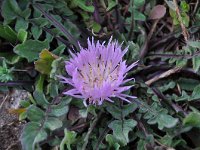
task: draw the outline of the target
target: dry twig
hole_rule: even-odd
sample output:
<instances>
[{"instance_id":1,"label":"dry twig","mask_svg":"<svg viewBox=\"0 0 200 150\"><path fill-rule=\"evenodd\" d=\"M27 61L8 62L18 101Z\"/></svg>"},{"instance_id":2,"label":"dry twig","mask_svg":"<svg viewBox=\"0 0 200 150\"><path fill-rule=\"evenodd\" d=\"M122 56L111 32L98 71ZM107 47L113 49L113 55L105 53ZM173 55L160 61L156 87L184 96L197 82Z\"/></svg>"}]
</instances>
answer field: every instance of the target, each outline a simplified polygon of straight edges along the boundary
<instances>
[{"instance_id":1,"label":"dry twig","mask_svg":"<svg viewBox=\"0 0 200 150\"><path fill-rule=\"evenodd\" d=\"M177 1L175 0L173 0L176 10L176 12L178 16L178 20L180 24L182 29L182 33L184 37L185 41L188 41L189 34L185 26L186 25L184 25L182 20L183 20L181 16L180 11L178 7Z\"/></svg>"},{"instance_id":2,"label":"dry twig","mask_svg":"<svg viewBox=\"0 0 200 150\"><path fill-rule=\"evenodd\" d=\"M89 138L93 130L97 123L97 122L101 116L102 114L102 113L101 111L93 121L91 124L90 128L89 128L87 133L84 139L84 143L82 147L82 150L86 150L87 145L89 140Z\"/></svg>"},{"instance_id":3,"label":"dry twig","mask_svg":"<svg viewBox=\"0 0 200 150\"><path fill-rule=\"evenodd\" d=\"M157 76L156 76L149 80L144 83L149 86L153 83L163 78L170 76L172 74L179 72L181 69L181 67L177 67L173 68L169 70L168 70L161 74Z\"/></svg>"},{"instance_id":4,"label":"dry twig","mask_svg":"<svg viewBox=\"0 0 200 150\"><path fill-rule=\"evenodd\" d=\"M3 105L7 99L8 97L8 93L4 98L0 106L0 111L1 109L3 106Z\"/></svg>"},{"instance_id":5,"label":"dry twig","mask_svg":"<svg viewBox=\"0 0 200 150\"><path fill-rule=\"evenodd\" d=\"M160 19L155 19L157 20L154 20L150 31L148 35L147 39L149 42L155 30Z\"/></svg>"},{"instance_id":6,"label":"dry twig","mask_svg":"<svg viewBox=\"0 0 200 150\"><path fill-rule=\"evenodd\" d=\"M193 10L192 15L193 17L195 15L198 9L200 4L199 1L200 0L197 0L195 4L195 6Z\"/></svg>"}]
</instances>

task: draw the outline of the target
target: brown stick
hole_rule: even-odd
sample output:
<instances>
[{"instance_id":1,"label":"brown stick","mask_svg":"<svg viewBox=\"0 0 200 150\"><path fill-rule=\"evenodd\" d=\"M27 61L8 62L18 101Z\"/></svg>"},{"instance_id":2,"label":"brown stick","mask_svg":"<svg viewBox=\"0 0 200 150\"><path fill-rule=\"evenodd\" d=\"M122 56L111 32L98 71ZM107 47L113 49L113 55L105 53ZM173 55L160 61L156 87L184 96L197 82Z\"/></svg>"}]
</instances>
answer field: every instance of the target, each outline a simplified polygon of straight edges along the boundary
<instances>
[{"instance_id":1,"label":"brown stick","mask_svg":"<svg viewBox=\"0 0 200 150\"><path fill-rule=\"evenodd\" d=\"M199 5L199 0L197 0L195 4L194 11L193 9L192 16L194 16L195 15L198 9Z\"/></svg>"},{"instance_id":2,"label":"brown stick","mask_svg":"<svg viewBox=\"0 0 200 150\"><path fill-rule=\"evenodd\" d=\"M171 69L167 71L166 71L163 73L157 76L156 76L149 80L144 83L149 86L153 83L163 78L170 76L170 75L180 71L181 69L181 67L176 67Z\"/></svg>"},{"instance_id":3,"label":"brown stick","mask_svg":"<svg viewBox=\"0 0 200 150\"><path fill-rule=\"evenodd\" d=\"M1 104L0 105L0 111L1 109L3 106L3 105L7 99L9 95L7 94L4 98Z\"/></svg>"},{"instance_id":4,"label":"brown stick","mask_svg":"<svg viewBox=\"0 0 200 150\"><path fill-rule=\"evenodd\" d=\"M152 25L151 28L151 29L148 35L147 39L149 42L155 30L158 23L160 19L155 19L157 20L154 20Z\"/></svg>"},{"instance_id":5,"label":"brown stick","mask_svg":"<svg viewBox=\"0 0 200 150\"><path fill-rule=\"evenodd\" d=\"M173 0L174 4L175 4L176 12L178 16L178 20L180 24L182 29L182 33L184 37L185 41L188 41L189 34L187 30L182 21L182 19L179 8L178 7L177 1L175 0Z\"/></svg>"}]
</instances>

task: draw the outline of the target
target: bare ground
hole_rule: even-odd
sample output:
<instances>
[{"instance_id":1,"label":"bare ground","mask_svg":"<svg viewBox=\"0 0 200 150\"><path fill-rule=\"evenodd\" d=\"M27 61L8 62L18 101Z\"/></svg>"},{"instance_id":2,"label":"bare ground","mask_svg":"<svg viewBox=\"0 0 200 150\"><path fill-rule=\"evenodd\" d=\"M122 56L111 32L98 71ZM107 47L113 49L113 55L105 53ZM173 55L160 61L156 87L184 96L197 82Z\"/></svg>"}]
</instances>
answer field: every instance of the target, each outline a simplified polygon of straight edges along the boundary
<instances>
[{"instance_id":1,"label":"bare ground","mask_svg":"<svg viewBox=\"0 0 200 150\"><path fill-rule=\"evenodd\" d=\"M25 99L27 96L27 92L26 92L22 90L14 90L14 91L4 94L0 94L0 144L0 150L21 150L21 147L19 139L24 123L19 121L18 122L18 117L16 114L10 113L9 112L10 109L15 109L19 108L19 102L21 99Z\"/></svg>"}]
</instances>

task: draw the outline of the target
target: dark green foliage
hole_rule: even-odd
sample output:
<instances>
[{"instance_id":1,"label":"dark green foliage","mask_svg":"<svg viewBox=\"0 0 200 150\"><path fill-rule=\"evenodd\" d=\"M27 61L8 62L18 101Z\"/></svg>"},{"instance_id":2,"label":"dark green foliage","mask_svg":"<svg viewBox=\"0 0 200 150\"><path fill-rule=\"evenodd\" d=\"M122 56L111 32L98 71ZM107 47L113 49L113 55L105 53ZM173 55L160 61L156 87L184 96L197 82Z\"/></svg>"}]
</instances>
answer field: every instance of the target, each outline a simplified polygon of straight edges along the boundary
<instances>
[{"instance_id":1,"label":"dark green foliage","mask_svg":"<svg viewBox=\"0 0 200 150\"><path fill-rule=\"evenodd\" d=\"M14 77L12 71L13 69L12 68L10 69L8 68L4 59L2 61L1 59L0 65L1 63L0 70L0 81L3 82L12 81Z\"/></svg>"},{"instance_id":2,"label":"dark green foliage","mask_svg":"<svg viewBox=\"0 0 200 150\"><path fill-rule=\"evenodd\" d=\"M43 41L31 40L27 40L27 41L21 44L19 44L13 49L15 53L22 57L26 58L29 62L31 62L39 58L39 52L40 54L41 50L50 48L49 47L48 42L47 40Z\"/></svg>"},{"instance_id":3,"label":"dark green foliage","mask_svg":"<svg viewBox=\"0 0 200 150\"><path fill-rule=\"evenodd\" d=\"M20 101L20 106L23 110L19 117L19 121L27 120L20 138L23 150L49 149L74 150L106 149L110 150L133 149L141 150L152 149L199 149L200 119L199 105L200 95L200 38L199 34L200 28L200 10L197 1L176 1L181 15L177 16L177 9L174 1L168 0L99 0L30 0L4 0L1 5L0 40L1 49L0 54L0 91L4 92L13 88L26 89L29 93L29 98ZM84 106L82 100L62 95L66 90L71 89L69 85L60 83L57 75L67 76L65 69L65 61L70 59L69 49L74 53L79 51L79 44L87 48L87 39L93 36L95 40L106 41L112 36L120 42L124 41L122 48L130 46L125 58L128 66L139 59L139 65L127 74L127 78L135 77L135 82L131 81L127 85L136 85L127 94L138 97L129 104L114 98L114 103L105 102L102 106ZM151 10L159 5L166 10L158 20L150 18ZM184 32L188 33L188 37L183 37ZM186 31L182 30L184 25ZM176 71L172 69L179 67Z\"/></svg>"}]
</instances>

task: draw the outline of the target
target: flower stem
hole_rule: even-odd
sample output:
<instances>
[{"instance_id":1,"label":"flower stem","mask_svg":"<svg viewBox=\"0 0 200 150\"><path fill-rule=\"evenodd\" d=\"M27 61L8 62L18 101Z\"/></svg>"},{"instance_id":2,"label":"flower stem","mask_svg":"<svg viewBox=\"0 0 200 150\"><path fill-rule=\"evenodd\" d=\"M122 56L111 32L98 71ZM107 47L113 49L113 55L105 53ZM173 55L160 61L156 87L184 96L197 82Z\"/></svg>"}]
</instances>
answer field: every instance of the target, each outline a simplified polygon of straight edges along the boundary
<instances>
[{"instance_id":1,"label":"flower stem","mask_svg":"<svg viewBox=\"0 0 200 150\"><path fill-rule=\"evenodd\" d=\"M84 143L82 147L82 150L86 150L86 149L88 142L90 136L93 130L97 123L97 122L101 116L102 114L102 110L96 117L91 124L91 125L84 139L85 142Z\"/></svg>"}]
</instances>

